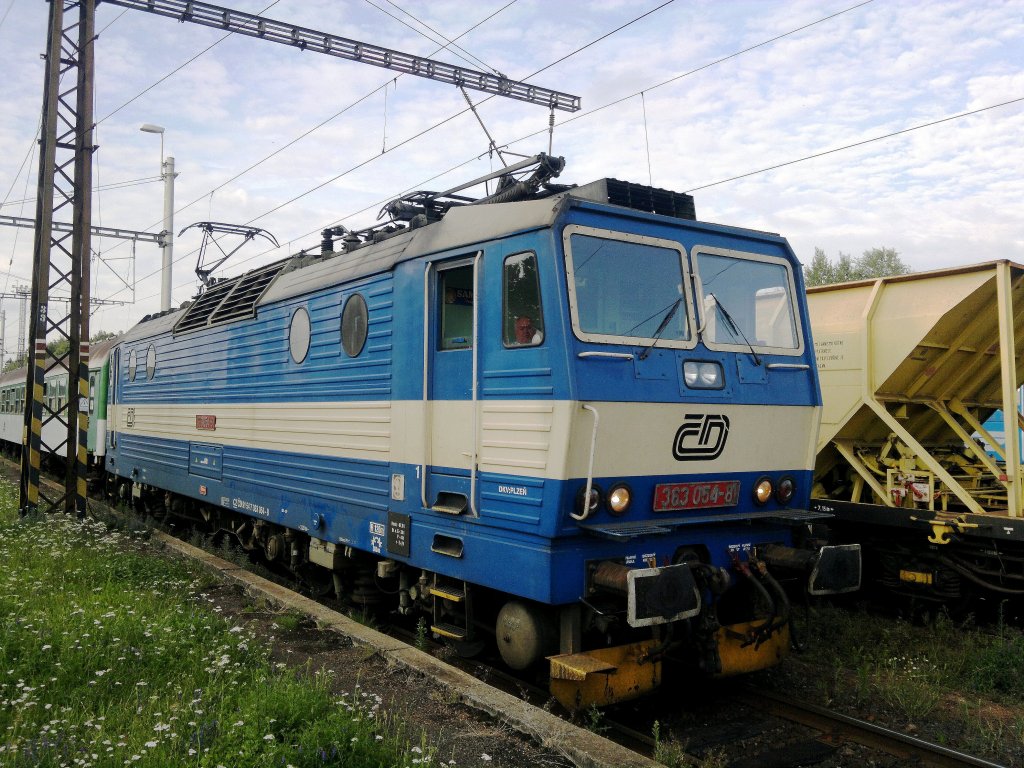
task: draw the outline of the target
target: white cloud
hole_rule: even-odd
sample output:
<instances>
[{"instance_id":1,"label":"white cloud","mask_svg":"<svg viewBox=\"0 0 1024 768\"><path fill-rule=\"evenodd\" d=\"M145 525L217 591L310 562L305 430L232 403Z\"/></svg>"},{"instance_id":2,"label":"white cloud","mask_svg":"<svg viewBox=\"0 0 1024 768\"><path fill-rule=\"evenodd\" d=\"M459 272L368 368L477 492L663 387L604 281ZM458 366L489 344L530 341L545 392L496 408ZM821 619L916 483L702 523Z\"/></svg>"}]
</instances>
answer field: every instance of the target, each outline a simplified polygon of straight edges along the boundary
<instances>
[{"instance_id":1,"label":"white cloud","mask_svg":"<svg viewBox=\"0 0 1024 768\"><path fill-rule=\"evenodd\" d=\"M848 3L762 1L756 3L676 2L544 72L532 82L583 96L584 112L627 96L616 106L576 119L558 112L554 151L569 160L563 181L585 182L604 175L647 182L649 153L654 185L684 190L1024 95L1024 0L982 4L966 0L888 3L876 1L650 91L659 83L843 9ZM486 137L469 114L396 148L400 143L465 108L461 94L445 86L353 63L243 38L230 38L103 121L98 129L100 184L155 176L160 139L137 131L144 121L166 126L165 151L177 160L177 205L176 228L203 219L264 226L293 248L316 246L319 228L340 220L355 228L372 224L380 202L410 188L445 188L490 170ZM711 220L779 232L789 238L799 256L809 260L815 246L856 254L879 245L894 246L915 269L1005 257L1024 262L1018 207L1024 193L1023 105L1017 104L697 191L697 213ZM527 76L643 12L626 0L546 2L520 0L458 41L460 46L515 79ZM222 32L101 4L98 16L97 117L105 116L222 37ZM31 145L40 107L46 4L16 3L0 33L0 68L6 76L0 103L0 195L22 198L27 178L17 168ZM438 46L366 4L283 0L267 16L427 56ZM512 147L525 154L547 149L547 114L541 107L472 95L488 128L500 143L542 132ZM101 192L97 217L107 226L159 230L162 211L159 183ZM141 244L136 250L136 304L102 311L94 326L119 329L157 308L159 249ZM448 37L456 36L506 3L444 0L406 7ZM26 279L31 269L31 233L0 227L0 267ZM198 234L190 231L176 243L175 302L191 296ZM238 271L285 254L248 245L235 261ZM232 182L234 177L324 120L326 125ZM102 268L94 296L113 295L119 281ZM258 13L270 0L234 0L232 6ZM130 253L128 245L103 241L104 257ZM329 119L388 81L387 110L381 92ZM32 206L0 212L32 216ZM458 64L454 52L436 56Z\"/></svg>"}]
</instances>

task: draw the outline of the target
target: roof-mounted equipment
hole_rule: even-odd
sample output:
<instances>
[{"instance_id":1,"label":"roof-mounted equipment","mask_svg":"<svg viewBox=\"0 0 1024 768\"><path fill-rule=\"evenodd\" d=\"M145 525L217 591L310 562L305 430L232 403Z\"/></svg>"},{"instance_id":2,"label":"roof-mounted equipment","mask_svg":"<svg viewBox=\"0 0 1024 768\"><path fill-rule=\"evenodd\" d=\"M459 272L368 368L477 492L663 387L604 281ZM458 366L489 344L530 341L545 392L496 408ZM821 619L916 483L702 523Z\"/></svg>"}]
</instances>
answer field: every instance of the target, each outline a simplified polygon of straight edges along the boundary
<instances>
[{"instance_id":1,"label":"roof-mounted equipment","mask_svg":"<svg viewBox=\"0 0 1024 768\"><path fill-rule=\"evenodd\" d=\"M417 216L424 215L427 223L440 220L449 209L461 206L511 202L556 194L570 188L562 185L550 185L550 181L561 173L565 166L564 158L540 153L510 166L441 192L418 191L387 203L377 217L382 219L385 214L393 221L412 222ZM497 179L497 191L482 198L474 198L456 194L460 191ZM527 178L517 179L516 174L533 169Z\"/></svg>"},{"instance_id":2,"label":"roof-mounted equipment","mask_svg":"<svg viewBox=\"0 0 1024 768\"><path fill-rule=\"evenodd\" d=\"M571 196L677 218L689 220L696 220L694 199L692 195L611 178L606 178L571 189Z\"/></svg>"},{"instance_id":3,"label":"roof-mounted equipment","mask_svg":"<svg viewBox=\"0 0 1024 768\"><path fill-rule=\"evenodd\" d=\"M208 288L217 281L209 276L243 246L258 236L266 239L273 244L275 248L280 247L274 236L267 231L261 228L215 222L196 222L185 227L178 233L179 237L190 228L199 228L203 230L203 237L200 247L195 271L200 281L204 287ZM217 240L213 237L214 233L219 233L243 237L242 242L229 252L224 249ZM224 255L211 265L205 265L205 256L207 247L212 241Z\"/></svg>"}]
</instances>

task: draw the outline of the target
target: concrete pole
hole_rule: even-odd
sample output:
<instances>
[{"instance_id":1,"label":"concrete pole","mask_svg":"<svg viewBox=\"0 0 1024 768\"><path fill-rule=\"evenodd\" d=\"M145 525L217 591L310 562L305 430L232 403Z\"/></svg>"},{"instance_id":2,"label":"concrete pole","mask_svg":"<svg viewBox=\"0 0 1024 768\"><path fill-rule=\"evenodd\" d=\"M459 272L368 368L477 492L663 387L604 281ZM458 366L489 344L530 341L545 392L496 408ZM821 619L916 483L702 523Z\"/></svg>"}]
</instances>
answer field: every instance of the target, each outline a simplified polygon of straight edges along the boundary
<instances>
[{"instance_id":1,"label":"concrete pole","mask_svg":"<svg viewBox=\"0 0 1024 768\"><path fill-rule=\"evenodd\" d=\"M173 156L169 156L162 162L162 176L164 183L164 208L162 258L161 311L168 311L171 307L171 297L174 227L173 221L174 205L174 198L175 160Z\"/></svg>"},{"instance_id":2,"label":"concrete pole","mask_svg":"<svg viewBox=\"0 0 1024 768\"><path fill-rule=\"evenodd\" d=\"M140 126L140 131L148 133L159 134L161 143L161 178L164 183L164 205L162 254L161 289L161 311L169 311L171 303L171 295L174 229L173 221L174 203L174 180L177 175L174 170L174 157L164 157L164 141L165 127L148 123Z\"/></svg>"}]
</instances>

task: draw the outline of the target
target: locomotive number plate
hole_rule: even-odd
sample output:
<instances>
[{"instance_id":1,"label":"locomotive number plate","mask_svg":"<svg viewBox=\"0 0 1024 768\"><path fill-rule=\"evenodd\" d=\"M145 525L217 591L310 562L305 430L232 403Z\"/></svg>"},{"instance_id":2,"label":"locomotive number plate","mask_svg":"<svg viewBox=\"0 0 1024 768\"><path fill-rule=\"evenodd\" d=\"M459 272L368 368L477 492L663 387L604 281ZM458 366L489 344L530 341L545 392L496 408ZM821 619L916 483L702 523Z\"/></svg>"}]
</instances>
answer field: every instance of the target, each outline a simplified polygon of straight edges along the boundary
<instances>
[{"instance_id":1,"label":"locomotive number plate","mask_svg":"<svg viewBox=\"0 0 1024 768\"><path fill-rule=\"evenodd\" d=\"M705 482L658 484L655 488L653 510L658 512L735 506L738 502L740 481L712 481Z\"/></svg>"}]
</instances>

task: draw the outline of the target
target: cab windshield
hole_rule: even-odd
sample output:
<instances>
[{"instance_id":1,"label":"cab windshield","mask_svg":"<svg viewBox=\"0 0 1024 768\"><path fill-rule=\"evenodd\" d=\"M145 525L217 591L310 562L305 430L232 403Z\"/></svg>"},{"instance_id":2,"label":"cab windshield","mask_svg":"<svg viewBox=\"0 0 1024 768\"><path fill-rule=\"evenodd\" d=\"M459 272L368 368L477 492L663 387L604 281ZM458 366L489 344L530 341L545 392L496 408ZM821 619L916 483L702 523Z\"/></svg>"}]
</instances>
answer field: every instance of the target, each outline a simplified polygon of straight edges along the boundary
<instances>
[{"instance_id":1,"label":"cab windshield","mask_svg":"<svg viewBox=\"0 0 1024 768\"><path fill-rule=\"evenodd\" d=\"M632 344L657 341L669 346L681 346L692 338L684 286L683 255L678 247L647 238L625 236L621 239L581 233L569 227L566 234L566 252L573 303L573 321L577 335L582 339L593 341L627 341Z\"/></svg>"},{"instance_id":2,"label":"cab windshield","mask_svg":"<svg viewBox=\"0 0 1024 768\"><path fill-rule=\"evenodd\" d=\"M703 327L702 340L711 348L755 348L761 350L797 350L802 345L796 321L789 266L785 262L766 257L694 248L694 265L703 291L701 313Z\"/></svg>"}]
</instances>

